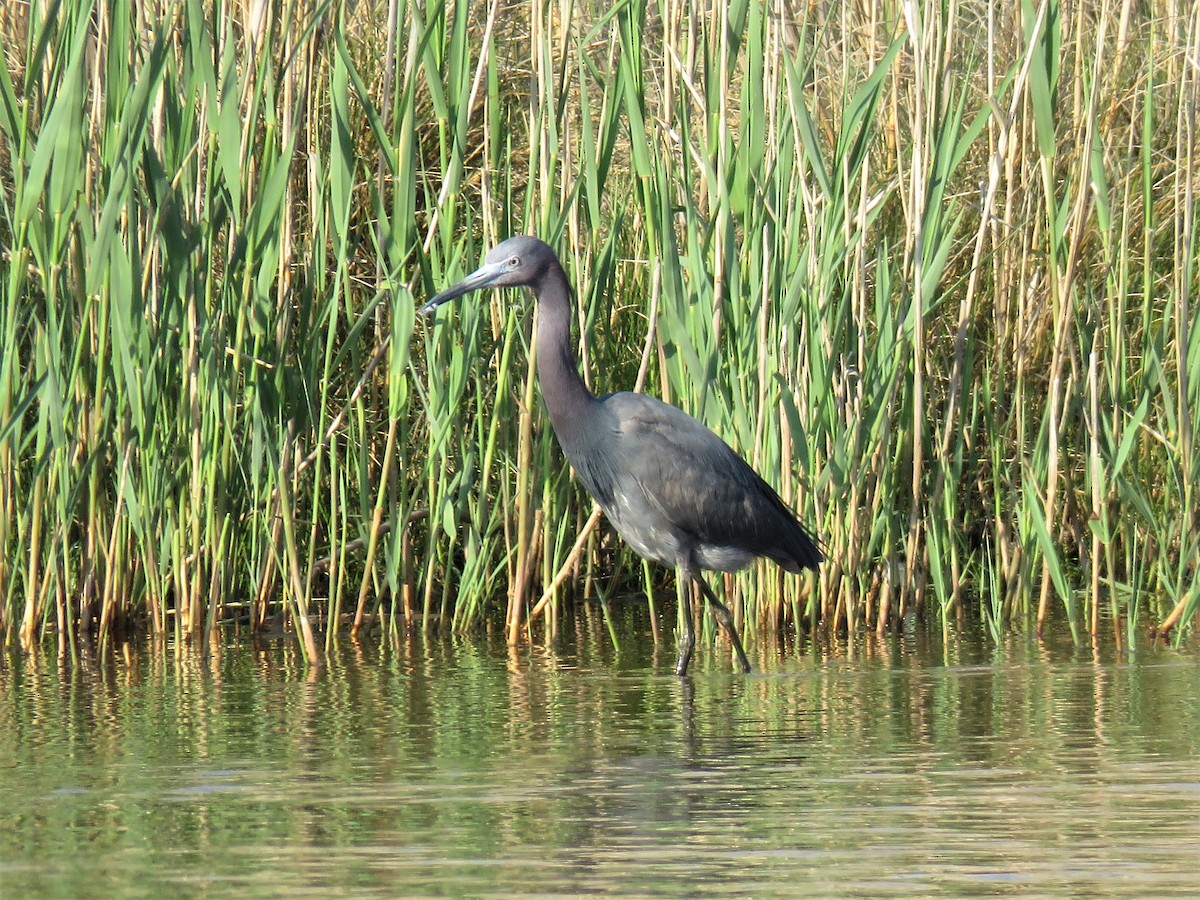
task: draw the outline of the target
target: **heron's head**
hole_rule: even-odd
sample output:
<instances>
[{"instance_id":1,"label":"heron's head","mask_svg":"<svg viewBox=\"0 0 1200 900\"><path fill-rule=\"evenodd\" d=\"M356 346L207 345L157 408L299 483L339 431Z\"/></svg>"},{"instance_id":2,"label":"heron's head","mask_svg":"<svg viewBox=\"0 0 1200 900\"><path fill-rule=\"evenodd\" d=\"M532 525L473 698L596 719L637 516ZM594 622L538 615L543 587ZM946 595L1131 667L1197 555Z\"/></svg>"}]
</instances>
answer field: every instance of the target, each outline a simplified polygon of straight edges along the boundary
<instances>
[{"instance_id":1,"label":"heron's head","mask_svg":"<svg viewBox=\"0 0 1200 900\"><path fill-rule=\"evenodd\" d=\"M552 249L539 239L529 236L514 236L504 241L491 250L480 267L462 280L431 298L421 309L423 314L430 315L441 305L474 290L485 288L536 285L551 265L557 265L557 259Z\"/></svg>"}]
</instances>

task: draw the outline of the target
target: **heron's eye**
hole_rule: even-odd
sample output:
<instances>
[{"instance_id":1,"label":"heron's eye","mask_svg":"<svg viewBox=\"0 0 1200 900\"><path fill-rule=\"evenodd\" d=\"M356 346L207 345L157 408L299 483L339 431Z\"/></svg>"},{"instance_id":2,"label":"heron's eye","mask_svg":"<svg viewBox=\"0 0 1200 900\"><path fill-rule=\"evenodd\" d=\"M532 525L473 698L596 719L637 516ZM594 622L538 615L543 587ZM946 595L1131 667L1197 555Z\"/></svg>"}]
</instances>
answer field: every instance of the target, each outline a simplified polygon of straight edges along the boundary
<instances>
[{"instance_id":1,"label":"heron's eye","mask_svg":"<svg viewBox=\"0 0 1200 900\"><path fill-rule=\"evenodd\" d=\"M508 268L516 268L520 263L520 258L517 256L511 256L507 262Z\"/></svg>"}]
</instances>

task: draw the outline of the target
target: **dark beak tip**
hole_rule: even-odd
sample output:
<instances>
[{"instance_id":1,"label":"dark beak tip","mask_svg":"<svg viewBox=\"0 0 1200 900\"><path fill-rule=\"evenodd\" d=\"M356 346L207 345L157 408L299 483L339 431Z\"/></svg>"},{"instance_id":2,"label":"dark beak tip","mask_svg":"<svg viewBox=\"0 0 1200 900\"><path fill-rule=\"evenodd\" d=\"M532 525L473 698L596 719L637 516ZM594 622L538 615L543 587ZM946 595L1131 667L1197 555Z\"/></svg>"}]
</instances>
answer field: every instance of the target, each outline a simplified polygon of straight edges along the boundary
<instances>
[{"instance_id":1,"label":"dark beak tip","mask_svg":"<svg viewBox=\"0 0 1200 900\"><path fill-rule=\"evenodd\" d=\"M442 292L431 297L419 308L419 312L425 317L432 317L436 313L437 309L452 299L452 296L448 296L447 292Z\"/></svg>"}]
</instances>

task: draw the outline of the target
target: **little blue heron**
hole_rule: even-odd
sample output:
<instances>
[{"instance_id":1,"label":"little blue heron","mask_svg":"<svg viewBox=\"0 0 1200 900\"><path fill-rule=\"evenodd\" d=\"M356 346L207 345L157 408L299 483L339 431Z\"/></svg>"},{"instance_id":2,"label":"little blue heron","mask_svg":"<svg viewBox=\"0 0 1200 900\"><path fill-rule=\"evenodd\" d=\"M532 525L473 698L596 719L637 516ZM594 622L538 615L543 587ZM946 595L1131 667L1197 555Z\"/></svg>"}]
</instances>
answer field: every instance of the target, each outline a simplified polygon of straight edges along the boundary
<instances>
[{"instance_id":1,"label":"little blue heron","mask_svg":"<svg viewBox=\"0 0 1200 900\"><path fill-rule=\"evenodd\" d=\"M701 570L731 572L743 568L756 557L770 557L789 573L818 567L824 555L779 496L735 451L699 421L677 408L648 395L623 391L598 398L589 391L578 371L570 335L570 287L553 248L535 237L515 236L494 247L478 270L429 300L421 312L430 316L439 305L480 288L529 286L536 298L540 315L537 338L537 369L544 401L560 445L579 478L623 538L645 559L672 566L699 586L731 640L744 672L751 669L730 611L701 576ZM682 592L684 632L676 672L685 676L694 647L690 587Z\"/></svg>"}]
</instances>

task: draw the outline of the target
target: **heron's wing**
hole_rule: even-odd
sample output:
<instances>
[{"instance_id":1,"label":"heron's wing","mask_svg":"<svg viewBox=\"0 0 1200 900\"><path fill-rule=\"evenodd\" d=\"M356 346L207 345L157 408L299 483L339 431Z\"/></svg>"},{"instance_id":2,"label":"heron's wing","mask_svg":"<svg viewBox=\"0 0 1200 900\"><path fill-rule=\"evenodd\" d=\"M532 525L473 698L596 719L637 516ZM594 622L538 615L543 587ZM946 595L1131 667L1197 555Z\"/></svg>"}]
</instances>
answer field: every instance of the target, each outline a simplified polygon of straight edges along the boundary
<instances>
[{"instance_id":1,"label":"heron's wing","mask_svg":"<svg viewBox=\"0 0 1200 900\"><path fill-rule=\"evenodd\" d=\"M702 542L745 549L761 555L795 556L796 552L789 538L797 519L776 493L738 454L703 424L677 408L647 395L623 393L610 396L605 401L611 408L618 439L612 452L620 454L617 463L622 478L634 481L674 525Z\"/></svg>"}]
</instances>

